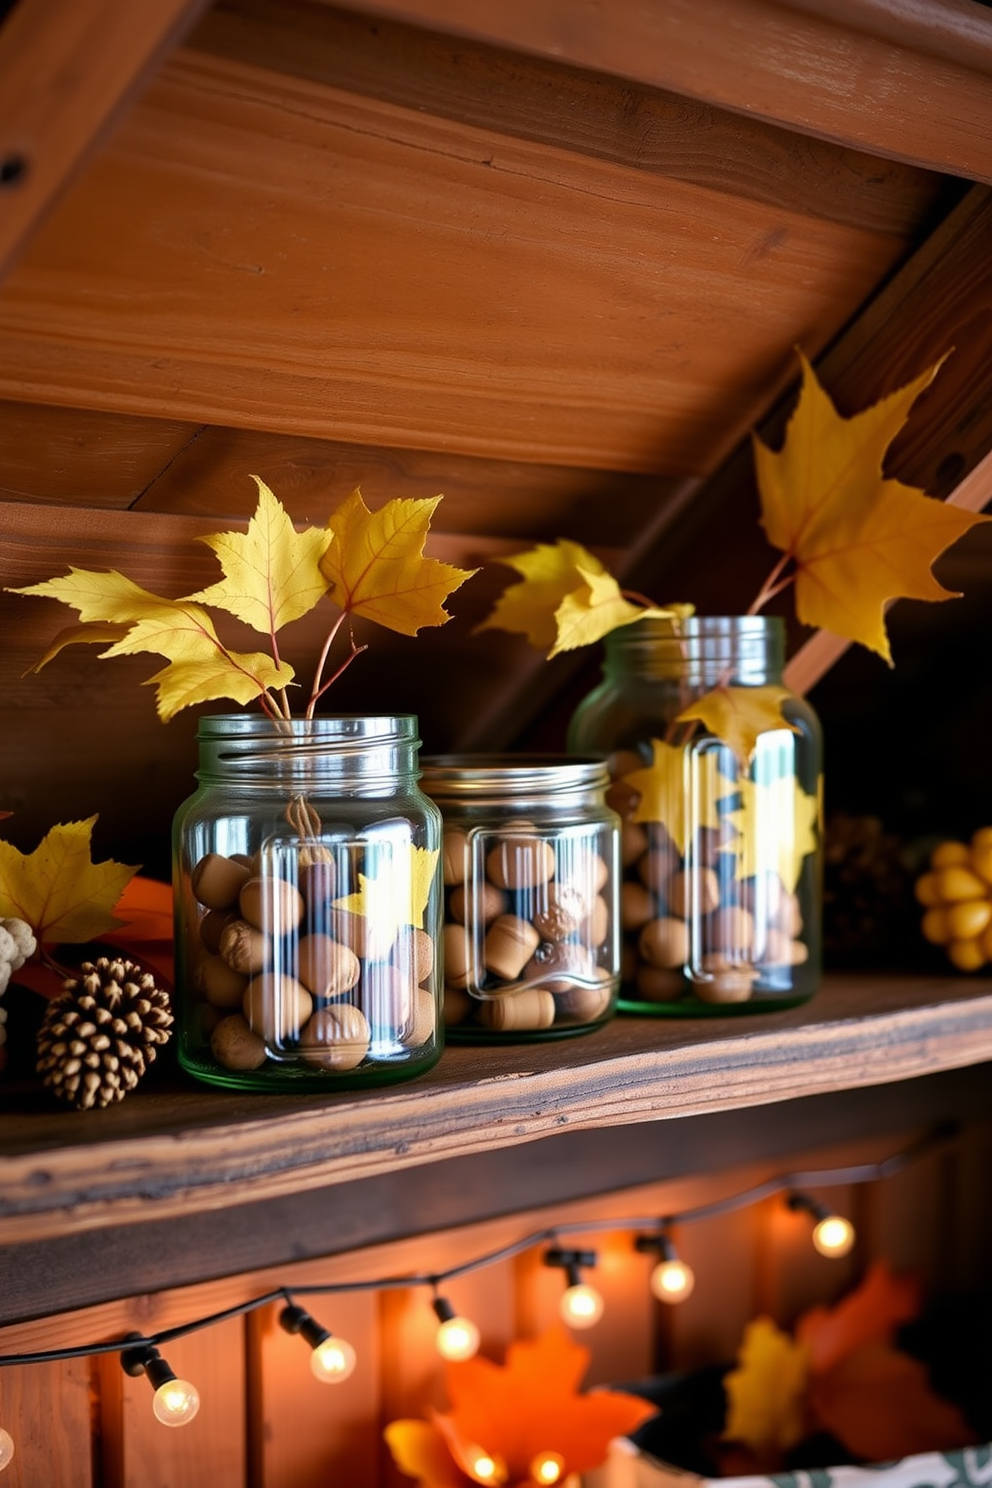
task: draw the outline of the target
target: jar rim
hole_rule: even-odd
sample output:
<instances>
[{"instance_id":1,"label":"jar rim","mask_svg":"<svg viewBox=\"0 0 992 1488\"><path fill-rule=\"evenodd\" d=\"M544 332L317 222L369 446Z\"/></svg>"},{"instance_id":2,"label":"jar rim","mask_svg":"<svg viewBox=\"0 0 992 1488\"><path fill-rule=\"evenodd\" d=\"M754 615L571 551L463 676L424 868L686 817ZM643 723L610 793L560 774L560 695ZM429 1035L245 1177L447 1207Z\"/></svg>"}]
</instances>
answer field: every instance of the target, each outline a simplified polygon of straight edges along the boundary
<instances>
[{"instance_id":1,"label":"jar rim","mask_svg":"<svg viewBox=\"0 0 992 1488\"><path fill-rule=\"evenodd\" d=\"M647 617L609 632L604 639L608 647L635 644L641 641L740 638L758 640L782 634L785 623L781 616L767 615L695 615L678 620Z\"/></svg>"},{"instance_id":2,"label":"jar rim","mask_svg":"<svg viewBox=\"0 0 992 1488\"><path fill-rule=\"evenodd\" d=\"M432 797L480 797L494 793L512 796L524 793L555 794L605 788L611 783L606 756L587 756L550 753L451 753L422 757L420 762L422 790Z\"/></svg>"}]
</instances>

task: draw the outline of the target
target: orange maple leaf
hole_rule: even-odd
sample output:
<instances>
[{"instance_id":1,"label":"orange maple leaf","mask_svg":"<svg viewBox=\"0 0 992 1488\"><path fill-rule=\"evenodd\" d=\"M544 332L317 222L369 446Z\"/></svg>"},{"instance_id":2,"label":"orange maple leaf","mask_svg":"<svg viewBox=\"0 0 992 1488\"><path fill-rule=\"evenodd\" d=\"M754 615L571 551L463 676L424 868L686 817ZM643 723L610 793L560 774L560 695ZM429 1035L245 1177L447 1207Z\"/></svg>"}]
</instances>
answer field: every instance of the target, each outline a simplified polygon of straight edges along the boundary
<instances>
[{"instance_id":1,"label":"orange maple leaf","mask_svg":"<svg viewBox=\"0 0 992 1488\"><path fill-rule=\"evenodd\" d=\"M590 1470L605 1460L610 1439L633 1430L656 1411L654 1406L636 1397L602 1389L582 1396L577 1388L588 1366L589 1352L573 1342L563 1328L554 1328L532 1341L519 1341L508 1347L505 1366L478 1357L446 1365L446 1382L452 1407L448 1414L437 1413L429 1425L419 1421L393 1422L385 1436L399 1467L418 1476L425 1488L451 1488L475 1481L463 1470L472 1450L482 1449L500 1463L506 1485L532 1485L531 1464L543 1454L555 1453L563 1460L562 1476Z\"/></svg>"},{"instance_id":2,"label":"orange maple leaf","mask_svg":"<svg viewBox=\"0 0 992 1488\"><path fill-rule=\"evenodd\" d=\"M990 519L931 498L921 491L883 476L883 457L905 422L912 404L937 373L939 362L910 383L849 420L840 416L802 355L803 381L799 401L788 426L783 447L776 453L755 438L755 458L765 532L773 546L795 563L796 613L802 624L821 627L865 645L892 662L883 614L887 600L903 597L935 601L957 596L939 585L930 569L937 556L973 525Z\"/></svg>"},{"instance_id":3,"label":"orange maple leaf","mask_svg":"<svg viewBox=\"0 0 992 1488\"><path fill-rule=\"evenodd\" d=\"M884 1260L873 1264L859 1286L833 1307L819 1306L812 1307L797 1320L795 1332L796 1340L807 1348L811 1373L821 1374L829 1370L862 1345L871 1342L891 1342L897 1326L918 1316L921 1287L919 1278L913 1275L894 1276Z\"/></svg>"}]
</instances>

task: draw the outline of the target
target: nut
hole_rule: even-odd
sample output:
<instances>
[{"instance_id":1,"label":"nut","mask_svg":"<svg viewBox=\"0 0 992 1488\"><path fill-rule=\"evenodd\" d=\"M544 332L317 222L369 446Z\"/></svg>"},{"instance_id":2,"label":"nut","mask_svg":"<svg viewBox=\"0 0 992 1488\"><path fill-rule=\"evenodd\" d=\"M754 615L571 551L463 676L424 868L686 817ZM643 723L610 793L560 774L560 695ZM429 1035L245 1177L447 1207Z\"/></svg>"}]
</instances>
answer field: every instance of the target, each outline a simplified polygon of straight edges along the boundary
<instances>
[{"instance_id":1,"label":"nut","mask_svg":"<svg viewBox=\"0 0 992 1488\"><path fill-rule=\"evenodd\" d=\"M297 927L302 920L305 908L303 899L296 887L285 880L277 877L265 876L250 878L243 884L238 900L241 915L250 925L278 937Z\"/></svg>"},{"instance_id":2,"label":"nut","mask_svg":"<svg viewBox=\"0 0 992 1488\"><path fill-rule=\"evenodd\" d=\"M551 993L543 989L533 988L490 999L482 1003L480 1009L480 1021L491 1030L502 1032L540 1030L550 1027L554 1021L556 1009L555 1000Z\"/></svg>"},{"instance_id":3,"label":"nut","mask_svg":"<svg viewBox=\"0 0 992 1488\"><path fill-rule=\"evenodd\" d=\"M371 1037L369 1025L361 1010L348 1004L331 1004L317 1010L307 1024L300 1038L300 1054L308 1062L330 1071L348 1071L360 1065L368 1053Z\"/></svg>"},{"instance_id":4,"label":"nut","mask_svg":"<svg viewBox=\"0 0 992 1488\"><path fill-rule=\"evenodd\" d=\"M359 960L352 950L323 934L311 934L300 939L298 949L298 978L305 988L321 998L334 998L348 991L358 983L361 969Z\"/></svg>"},{"instance_id":5,"label":"nut","mask_svg":"<svg viewBox=\"0 0 992 1488\"><path fill-rule=\"evenodd\" d=\"M436 1035L436 1012L435 999L431 993L421 988L416 988L413 996L412 1019L410 1029L402 1036L402 1042L409 1047L421 1048L433 1042Z\"/></svg>"},{"instance_id":6,"label":"nut","mask_svg":"<svg viewBox=\"0 0 992 1488\"><path fill-rule=\"evenodd\" d=\"M542 987L554 994L565 994L577 983L589 981L594 976L594 963L591 954L584 946L569 942L556 942L540 946L524 967L523 978L526 982L539 982Z\"/></svg>"},{"instance_id":7,"label":"nut","mask_svg":"<svg viewBox=\"0 0 992 1488\"><path fill-rule=\"evenodd\" d=\"M540 935L529 922L513 915L508 914L499 917L490 928L483 946L483 957L485 968L508 982L516 979L540 942Z\"/></svg>"},{"instance_id":8,"label":"nut","mask_svg":"<svg viewBox=\"0 0 992 1488\"><path fill-rule=\"evenodd\" d=\"M555 942L563 941L577 930L589 914L589 900L571 883L551 883L548 887L545 903L534 913L533 922L542 939Z\"/></svg>"},{"instance_id":9,"label":"nut","mask_svg":"<svg viewBox=\"0 0 992 1488\"><path fill-rule=\"evenodd\" d=\"M268 937L245 920L234 918L223 930L220 940L220 955L232 969L246 975L254 975L263 969L269 957L270 945Z\"/></svg>"},{"instance_id":10,"label":"nut","mask_svg":"<svg viewBox=\"0 0 992 1488\"><path fill-rule=\"evenodd\" d=\"M644 926L655 915L655 904L653 895L641 884L626 880L620 887L620 917L622 927L626 930L637 930Z\"/></svg>"},{"instance_id":11,"label":"nut","mask_svg":"<svg viewBox=\"0 0 992 1488\"><path fill-rule=\"evenodd\" d=\"M452 891L449 901L448 911L451 918L462 923L467 923L467 907L470 906L473 912L484 925L489 923L508 909L508 898L505 892L485 880L481 885L474 883L475 893L471 894L468 885L459 886Z\"/></svg>"},{"instance_id":12,"label":"nut","mask_svg":"<svg viewBox=\"0 0 992 1488\"><path fill-rule=\"evenodd\" d=\"M474 946L472 936L459 924L449 924L444 927L444 970L446 986L462 989L479 980L478 971L474 963Z\"/></svg>"},{"instance_id":13,"label":"nut","mask_svg":"<svg viewBox=\"0 0 992 1488\"><path fill-rule=\"evenodd\" d=\"M680 971L647 965L641 965L636 974L635 983L640 996L647 1001L658 1002L674 1001L686 996L688 989L685 979Z\"/></svg>"},{"instance_id":14,"label":"nut","mask_svg":"<svg viewBox=\"0 0 992 1488\"><path fill-rule=\"evenodd\" d=\"M214 1028L210 1038L211 1051L218 1064L229 1070L247 1071L259 1068L268 1057L264 1041L250 1029L248 1024L240 1014L234 1014L222 1019Z\"/></svg>"},{"instance_id":15,"label":"nut","mask_svg":"<svg viewBox=\"0 0 992 1488\"><path fill-rule=\"evenodd\" d=\"M245 864L215 853L208 853L194 866L191 876L191 887L195 897L205 908L221 910L229 908L236 904L241 890L250 877L249 869Z\"/></svg>"},{"instance_id":16,"label":"nut","mask_svg":"<svg viewBox=\"0 0 992 1488\"><path fill-rule=\"evenodd\" d=\"M313 1002L311 994L301 983L290 977L273 973L263 973L248 984L243 996L243 1011L249 1027L268 1041L279 1043L296 1039L312 1012Z\"/></svg>"},{"instance_id":17,"label":"nut","mask_svg":"<svg viewBox=\"0 0 992 1488\"><path fill-rule=\"evenodd\" d=\"M665 969L681 968L689 959L689 928L683 920L671 917L658 917L645 926L640 935L638 944L641 957L654 967Z\"/></svg>"},{"instance_id":18,"label":"nut","mask_svg":"<svg viewBox=\"0 0 992 1488\"><path fill-rule=\"evenodd\" d=\"M614 990L614 979L606 969L597 967L594 971L596 984L574 985L562 992L554 992L557 1023L591 1023L604 1016L610 1008Z\"/></svg>"},{"instance_id":19,"label":"nut","mask_svg":"<svg viewBox=\"0 0 992 1488\"><path fill-rule=\"evenodd\" d=\"M467 875L469 858L468 840L465 834L458 831L446 830L443 835L442 857L443 881L446 886L458 885L464 882Z\"/></svg>"},{"instance_id":20,"label":"nut","mask_svg":"<svg viewBox=\"0 0 992 1488\"><path fill-rule=\"evenodd\" d=\"M219 954L220 948L220 937L225 927L239 918L233 910L210 910L200 919L198 928L201 942L206 950L213 955Z\"/></svg>"},{"instance_id":21,"label":"nut","mask_svg":"<svg viewBox=\"0 0 992 1488\"><path fill-rule=\"evenodd\" d=\"M197 979L200 989L209 1003L216 1007L225 1008L240 1008L247 983L247 977L231 968L221 956L211 956L201 961L197 971Z\"/></svg>"},{"instance_id":22,"label":"nut","mask_svg":"<svg viewBox=\"0 0 992 1488\"><path fill-rule=\"evenodd\" d=\"M555 872L555 855L553 845L542 837L522 835L510 836L501 841L487 854L486 869L489 879L498 889L524 890L545 883L553 877Z\"/></svg>"},{"instance_id":23,"label":"nut","mask_svg":"<svg viewBox=\"0 0 992 1488\"><path fill-rule=\"evenodd\" d=\"M716 872L711 868L698 868L687 872L683 871L674 875L669 886L668 899L670 912L678 918L689 919L692 912L706 915L720 905L720 886Z\"/></svg>"}]
</instances>

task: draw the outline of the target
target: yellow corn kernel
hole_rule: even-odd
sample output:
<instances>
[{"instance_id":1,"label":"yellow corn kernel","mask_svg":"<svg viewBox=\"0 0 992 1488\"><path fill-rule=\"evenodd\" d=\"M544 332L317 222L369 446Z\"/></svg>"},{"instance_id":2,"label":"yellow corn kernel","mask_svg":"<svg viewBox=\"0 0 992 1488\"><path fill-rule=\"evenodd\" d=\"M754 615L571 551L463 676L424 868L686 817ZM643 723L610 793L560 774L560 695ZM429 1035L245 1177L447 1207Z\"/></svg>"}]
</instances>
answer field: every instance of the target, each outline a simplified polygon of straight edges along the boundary
<instances>
[{"instance_id":1,"label":"yellow corn kernel","mask_svg":"<svg viewBox=\"0 0 992 1488\"><path fill-rule=\"evenodd\" d=\"M941 908L931 908L924 914L921 924L921 929L925 938L933 944L942 945L950 940L950 929L947 923L946 911Z\"/></svg>"},{"instance_id":2,"label":"yellow corn kernel","mask_svg":"<svg viewBox=\"0 0 992 1488\"><path fill-rule=\"evenodd\" d=\"M992 846L992 827L984 827L977 830L973 835L971 841L972 849Z\"/></svg>"},{"instance_id":3,"label":"yellow corn kernel","mask_svg":"<svg viewBox=\"0 0 992 1488\"><path fill-rule=\"evenodd\" d=\"M978 940L970 939L951 940L946 949L947 954L953 965L958 969L965 972L972 972L978 970L985 962L985 954L981 944Z\"/></svg>"},{"instance_id":4,"label":"yellow corn kernel","mask_svg":"<svg viewBox=\"0 0 992 1488\"><path fill-rule=\"evenodd\" d=\"M977 939L992 921L992 902L987 899L962 901L945 908L946 921L952 941Z\"/></svg>"},{"instance_id":5,"label":"yellow corn kernel","mask_svg":"<svg viewBox=\"0 0 992 1488\"><path fill-rule=\"evenodd\" d=\"M971 868L987 883L992 883L992 842L973 847L971 854Z\"/></svg>"},{"instance_id":6,"label":"yellow corn kernel","mask_svg":"<svg viewBox=\"0 0 992 1488\"><path fill-rule=\"evenodd\" d=\"M947 841L938 845L931 854L930 866L935 869L967 864L969 860L969 849L966 844L956 841Z\"/></svg>"},{"instance_id":7,"label":"yellow corn kernel","mask_svg":"<svg viewBox=\"0 0 992 1488\"><path fill-rule=\"evenodd\" d=\"M937 874L931 872L921 876L915 884L915 896L918 902L928 908L940 903L939 882Z\"/></svg>"},{"instance_id":8,"label":"yellow corn kernel","mask_svg":"<svg viewBox=\"0 0 992 1488\"><path fill-rule=\"evenodd\" d=\"M940 869L937 874L940 901L945 903L982 898L986 892L986 886L983 880L968 868L961 866L949 866Z\"/></svg>"}]
</instances>

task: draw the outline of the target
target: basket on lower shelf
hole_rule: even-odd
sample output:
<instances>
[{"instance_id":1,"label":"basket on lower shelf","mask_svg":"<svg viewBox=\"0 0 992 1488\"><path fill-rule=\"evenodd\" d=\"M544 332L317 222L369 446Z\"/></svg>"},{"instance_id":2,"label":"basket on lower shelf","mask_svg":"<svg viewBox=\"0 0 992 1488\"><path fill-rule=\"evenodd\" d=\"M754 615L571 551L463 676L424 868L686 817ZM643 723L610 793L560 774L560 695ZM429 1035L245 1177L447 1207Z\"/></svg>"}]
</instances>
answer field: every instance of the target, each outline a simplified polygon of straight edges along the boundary
<instances>
[{"instance_id":1,"label":"basket on lower shelf","mask_svg":"<svg viewBox=\"0 0 992 1488\"><path fill-rule=\"evenodd\" d=\"M794 1470L771 1475L707 1478L657 1460L625 1437L612 1441L609 1458L597 1488L988 1488L992 1483L992 1444L954 1450L916 1454L897 1461L869 1466L844 1466Z\"/></svg>"}]
</instances>

